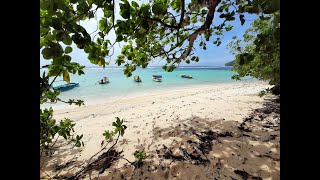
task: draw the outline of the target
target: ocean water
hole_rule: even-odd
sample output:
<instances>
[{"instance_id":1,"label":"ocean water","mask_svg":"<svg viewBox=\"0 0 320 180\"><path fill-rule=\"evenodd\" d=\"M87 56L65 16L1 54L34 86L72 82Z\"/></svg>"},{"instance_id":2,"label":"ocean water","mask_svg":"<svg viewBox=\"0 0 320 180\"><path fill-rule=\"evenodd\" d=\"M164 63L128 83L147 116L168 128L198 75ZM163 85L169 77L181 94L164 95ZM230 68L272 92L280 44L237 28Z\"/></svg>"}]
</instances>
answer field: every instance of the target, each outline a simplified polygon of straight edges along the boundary
<instances>
[{"instance_id":1,"label":"ocean water","mask_svg":"<svg viewBox=\"0 0 320 180\"><path fill-rule=\"evenodd\" d=\"M230 78L236 72L232 72L230 67L181 67L171 72L166 72L159 67L150 67L145 69L137 68L131 77L127 78L123 73L123 68L85 68L84 70L85 74L80 76L72 74L70 74L71 82L75 82L79 83L79 86L67 91L61 92L59 97L64 100L73 99L80 99L84 100L86 104L96 101L102 101L108 99L116 99L125 95L137 93L147 93L154 90L168 90L183 86L198 85L217 83L230 83L236 81ZM107 84L100 84L97 82L105 76L108 77L111 82ZM59 76L53 84L54 87L66 83ZM156 82L152 80L152 75L162 75L162 82ZM138 83L133 80L133 76L139 75L142 81L143 82ZM183 74L192 75L192 79L183 78L178 75ZM251 78L245 78L244 81L251 81ZM45 70L41 69L40 72L41 76ZM50 78L51 81L54 78Z\"/></svg>"}]
</instances>

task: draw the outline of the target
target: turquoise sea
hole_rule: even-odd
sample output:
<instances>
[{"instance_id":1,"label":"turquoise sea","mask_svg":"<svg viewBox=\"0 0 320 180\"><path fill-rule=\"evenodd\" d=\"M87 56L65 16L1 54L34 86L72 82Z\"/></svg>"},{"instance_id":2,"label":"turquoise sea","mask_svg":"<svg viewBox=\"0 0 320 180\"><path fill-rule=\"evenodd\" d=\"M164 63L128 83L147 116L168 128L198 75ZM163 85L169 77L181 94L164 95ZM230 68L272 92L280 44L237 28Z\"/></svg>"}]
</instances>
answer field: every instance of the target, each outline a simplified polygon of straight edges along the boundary
<instances>
[{"instance_id":1,"label":"turquoise sea","mask_svg":"<svg viewBox=\"0 0 320 180\"><path fill-rule=\"evenodd\" d=\"M90 102L108 99L116 99L122 96L135 93L146 93L155 90L169 90L176 87L195 85L211 84L216 83L226 83L237 82L230 77L236 73L231 71L231 67L180 67L172 72L166 72L159 67L149 67L145 69L137 68L131 77L127 78L123 73L123 69L118 67L111 68L85 68L85 74L80 76L71 74L70 75L71 82L78 82L79 86L67 91L61 92L60 98L64 100L73 99L80 99L84 100L86 104ZM108 77L111 82L107 84L99 84L97 82L105 76ZM162 82L156 82L152 80L152 75L162 75ZM65 83L60 76L52 86L57 86ZM133 81L133 76L139 75L142 81L139 83ZM180 74L192 75L192 79L181 78ZM251 81L251 78L245 78L244 81ZM41 69L40 74L42 75L45 70Z\"/></svg>"}]
</instances>

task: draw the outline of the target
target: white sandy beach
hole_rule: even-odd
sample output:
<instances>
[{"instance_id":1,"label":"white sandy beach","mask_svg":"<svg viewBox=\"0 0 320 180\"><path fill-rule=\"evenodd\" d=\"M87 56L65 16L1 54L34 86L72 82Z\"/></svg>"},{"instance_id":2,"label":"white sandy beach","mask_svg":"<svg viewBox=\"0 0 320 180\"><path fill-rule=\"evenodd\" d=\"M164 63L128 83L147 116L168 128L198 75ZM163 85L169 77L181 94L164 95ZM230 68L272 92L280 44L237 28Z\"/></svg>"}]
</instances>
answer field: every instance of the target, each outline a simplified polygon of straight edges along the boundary
<instances>
[{"instance_id":1,"label":"white sandy beach","mask_svg":"<svg viewBox=\"0 0 320 180\"><path fill-rule=\"evenodd\" d=\"M60 150L59 157L51 158L45 166L46 171L53 176L58 172L52 171L53 165L57 165L72 160L83 162L101 149L100 145L103 139L102 133L106 130L112 130L112 122L118 117L125 120L126 130L124 136L120 138L117 146L117 150L123 150L122 156L130 161L135 161L133 154L135 150L143 148L150 157L146 158L149 163L159 163L156 157L151 154L164 145L168 147L175 145L184 146L184 144L178 143L184 141L183 137L176 127L185 126L192 126L192 120L197 120L201 122L204 129L217 129L221 130L231 128L233 123L241 123L246 116L254 109L262 106L263 99L258 96L258 92L270 86L266 83L262 82L247 82L243 83L236 83L203 85L193 86L189 88L177 88L176 90L158 91L153 92L147 95L142 94L133 96L129 96L108 102L80 107L73 107L55 110L54 117L57 121L64 118L69 118L76 123L75 130L78 134L83 134L83 139L85 146L83 150L76 149L70 150ZM209 175L204 172L205 170L210 171L210 167L203 167L192 165L182 162L179 165L175 162L170 165L172 167L168 178L160 178L161 173L156 175L154 174L151 179L207 179ZM230 153L245 153L248 158L251 156L244 147L239 150L228 147L223 150L229 153L219 154L218 151L224 149L220 146L214 146L214 150L209 154L219 159L214 160L210 160L214 167L220 161L224 162L224 171L225 178L221 177L221 179L231 179L227 177L228 173L228 167L239 167L238 160L230 158ZM277 179L279 174L279 163L271 165L274 162L266 162L265 159L257 160L250 162L247 169L254 168L256 162L260 169L266 169L265 172L251 172L267 179ZM112 167L99 176L102 179L111 179L110 172L114 172L116 168L123 167L128 162L120 158ZM61 175L71 173L77 170L66 168L57 173ZM266 142L266 146L272 152L274 143ZM171 131L176 135L171 135L164 137L167 131ZM225 124L230 123L228 127L221 127L221 121ZM187 171L183 171L187 166L192 168Z\"/></svg>"}]
</instances>

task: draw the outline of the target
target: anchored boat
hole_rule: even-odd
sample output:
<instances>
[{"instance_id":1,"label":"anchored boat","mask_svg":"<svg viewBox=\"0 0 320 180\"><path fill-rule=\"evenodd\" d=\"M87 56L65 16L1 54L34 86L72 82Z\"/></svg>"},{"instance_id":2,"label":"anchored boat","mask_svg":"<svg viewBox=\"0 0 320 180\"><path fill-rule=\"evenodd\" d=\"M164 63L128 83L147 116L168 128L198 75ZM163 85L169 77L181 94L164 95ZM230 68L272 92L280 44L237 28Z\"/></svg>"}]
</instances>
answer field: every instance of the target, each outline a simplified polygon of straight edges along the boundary
<instances>
[{"instance_id":1,"label":"anchored boat","mask_svg":"<svg viewBox=\"0 0 320 180\"><path fill-rule=\"evenodd\" d=\"M191 79L193 77L185 74L181 74L179 75L183 78L187 78Z\"/></svg>"},{"instance_id":2,"label":"anchored boat","mask_svg":"<svg viewBox=\"0 0 320 180\"><path fill-rule=\"evenodd\" d=\"M153 80L156 82L160 82L163 80L161 78L163 77L160 75L152 75Z\"/></svg>"},{"instance_id":3,"label":"anchored boat","mask_svg":"<svg viewBox=\"0 0 320 180\"><path fill-rule=\"evenodd\" d=\"M67 83L69 84L65 84L58 86L52 88L55 90L65 91L68 90L73 89L73 88L78 86L80 84L78 83Z\"/></svg>"},{"instance_id":4,"label":"anchored boat","mask_svg":"<svg viewBox=\"0 0 320 180\"><path fill-rule=\"evenodd\" d=\"M109 83L109 79L106 77L102 77L104 78L97 82L100 84L105 84Z\"/></svg>"},{"instance_id":5,"label":"anchored boat","mask_svg":"<svg viewBox=\"0 0 320 180\"><path fill-rule=\"evenodd\" d=\"M137 82L141 82L141 80L139 76L134 76L134 81Z\"/></svg>"}]
</instances>

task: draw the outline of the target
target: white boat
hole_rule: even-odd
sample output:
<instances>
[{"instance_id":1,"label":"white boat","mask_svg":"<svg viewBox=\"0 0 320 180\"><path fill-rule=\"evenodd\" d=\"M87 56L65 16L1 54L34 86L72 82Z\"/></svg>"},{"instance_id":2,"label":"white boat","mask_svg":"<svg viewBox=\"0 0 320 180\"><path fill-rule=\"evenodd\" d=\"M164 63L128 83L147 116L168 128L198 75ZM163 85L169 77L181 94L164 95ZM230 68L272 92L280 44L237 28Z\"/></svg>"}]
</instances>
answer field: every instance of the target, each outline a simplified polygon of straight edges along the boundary
<instances>
[{"instance_id":1,"label":"white boat","mask_svg":"<svg viewBox=\"0 0 320 180\"><path fill-rule=\"evenodd\" d=\"M97 82L100 84L106 84L110 82L108 78L106 77L102 77L104 78Z\"/></svg>"},{"instance_id":2,"label":"white boat","mask_svg":"<svg viewBox=\"0 0 320 180\"><path fill-rule=\"evenodd\" d=\"M180 74L181 77L183 78L187 78L191 79L192 77L192 76L184 74Z\"/></svg>"}]
</instances>

